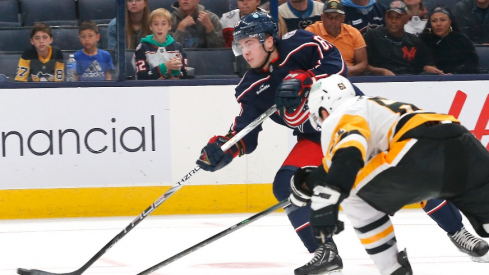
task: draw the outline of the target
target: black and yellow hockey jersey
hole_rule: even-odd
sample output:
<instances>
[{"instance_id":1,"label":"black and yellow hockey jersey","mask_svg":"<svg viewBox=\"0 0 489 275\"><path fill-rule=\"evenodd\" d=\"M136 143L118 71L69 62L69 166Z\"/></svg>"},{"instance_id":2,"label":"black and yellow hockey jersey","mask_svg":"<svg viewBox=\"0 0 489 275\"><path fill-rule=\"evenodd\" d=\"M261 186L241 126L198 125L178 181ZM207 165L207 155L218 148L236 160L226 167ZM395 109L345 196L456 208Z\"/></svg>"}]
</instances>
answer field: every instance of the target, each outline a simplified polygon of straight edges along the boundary
<instances>
[{"instance_id":1,"label":"black and yellow hockey jersey","mask_svg":"<svg viewBox=\"0 0 489 275\"><path fill-rule=\"evenodd\" d=\"M60 49L53 47L49 47L49 52L47 58L43 58L39 56L34 46L24 51L19 61L15 81L31 82L48 81L64 81L64 66L63 55Z\"/></svg>"}]
</instances>

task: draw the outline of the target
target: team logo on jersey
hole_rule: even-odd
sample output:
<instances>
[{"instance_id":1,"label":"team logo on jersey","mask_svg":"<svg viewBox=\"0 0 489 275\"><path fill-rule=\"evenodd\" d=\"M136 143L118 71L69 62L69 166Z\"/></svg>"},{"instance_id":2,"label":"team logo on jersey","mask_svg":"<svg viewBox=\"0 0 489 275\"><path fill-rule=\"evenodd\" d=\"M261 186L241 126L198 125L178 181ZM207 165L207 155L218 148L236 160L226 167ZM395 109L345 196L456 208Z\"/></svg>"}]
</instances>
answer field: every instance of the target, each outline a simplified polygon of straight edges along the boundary
<instances>
[{"instance_id":1,"label":"team logo on jersey","mask_svg":"<svg viewBox=\"0 0 489 275\"><path fill-rule=\"evenodd\" d=\"M270 87L270 85L268 84L262 84L259 88L257 92L256 93L257 95L261 93Z\"/></svg>"},{"instance_id":2,"label":"team logo on jersey","mask_svg":"<svg viewBox=\"0 0 489 275\"><path fill-rule=\"evenodd\" d=\"M289 32L285 34L282 38L282 40L288 39L289 38L293 36L294 34L295 36L296 30Z\"/></svg>"}]
</instances>

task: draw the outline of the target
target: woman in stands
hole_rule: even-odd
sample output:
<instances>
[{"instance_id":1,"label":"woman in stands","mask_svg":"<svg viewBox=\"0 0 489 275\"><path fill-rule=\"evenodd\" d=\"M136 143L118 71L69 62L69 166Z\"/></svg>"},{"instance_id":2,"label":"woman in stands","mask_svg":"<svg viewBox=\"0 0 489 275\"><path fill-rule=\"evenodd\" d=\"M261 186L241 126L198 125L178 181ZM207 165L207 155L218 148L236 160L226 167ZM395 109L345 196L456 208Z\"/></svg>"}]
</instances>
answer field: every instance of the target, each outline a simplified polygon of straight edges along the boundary
<instances>
[{"instance_id":1,"label":"woman in stands","mask_svg":"<svg viewBox=\"0 0 489 275\"><path fill-rule=\"evenodd\" d=\"M135 49L142 39L151 33L148 22L149 16L149 9L148 0L126 0L127 5L125 13L125 21L126 49ZM117 46L117 42L116 17L109 23L108 30L108 49L116 51Z\"/></svg>"},{"instance_id":2,"label":"woman in stands","mask_svg":"<svg viewBox=\"0 0 489 275\"><path fill-rule=\"evenodd\" d=\"M472 43L467 36L461 33L453 16L449 9L445 7L435 7L430 13L426 28L420 36L430 49L437 68L448 74L465 74L478 73L478 63L479 59Z\"/></svg>"}]
</instances>

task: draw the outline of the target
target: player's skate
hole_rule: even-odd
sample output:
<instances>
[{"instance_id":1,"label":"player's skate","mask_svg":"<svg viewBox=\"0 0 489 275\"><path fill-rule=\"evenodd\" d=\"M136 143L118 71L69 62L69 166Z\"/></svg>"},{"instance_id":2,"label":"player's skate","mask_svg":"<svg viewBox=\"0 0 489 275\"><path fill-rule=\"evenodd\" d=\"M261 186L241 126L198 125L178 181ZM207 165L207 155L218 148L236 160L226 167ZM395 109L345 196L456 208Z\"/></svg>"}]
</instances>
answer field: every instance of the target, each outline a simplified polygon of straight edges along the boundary
<instances>
[{"instance_id":1,"label":"player's skate","mask_svg":"<svg viewBox=\"0 0 489 275\"><path fill-rule=\"evenodd\" d=\"M340 271L343 267L342 259L338 254L337 248L334 242L327 242L320 245L316 251L313 258L310 262L305 265L294 270L294 274L298 275L326 274L335 271Z\"/></svg>"},{"instance_id":2,"label":"player's skate","mask_svg":"<svg viewBox=\"0 0 489 275\"><path fill-rule=\"evenodd\" d=\"M471 257L473 261L480 262L489 262L489 256L488 254L489 246L487 242L481 239L474 236L464 228L460 230L453 234L448 234L450 239L460 251L467 254Z\"/></svg>"},{"instance_id":3,"label":"player's skate","mask_svg":"<svg viewBox=\"0 0 489 275\"><path fill-rule=\"evenodd\" d=\"M408 259L406 250L402 250L404 251L399 252L397 257L398 259L398 261L401 266L400 268L399 268L390 275L412 275L413 273Z\"/></svg>"}]
</instances>

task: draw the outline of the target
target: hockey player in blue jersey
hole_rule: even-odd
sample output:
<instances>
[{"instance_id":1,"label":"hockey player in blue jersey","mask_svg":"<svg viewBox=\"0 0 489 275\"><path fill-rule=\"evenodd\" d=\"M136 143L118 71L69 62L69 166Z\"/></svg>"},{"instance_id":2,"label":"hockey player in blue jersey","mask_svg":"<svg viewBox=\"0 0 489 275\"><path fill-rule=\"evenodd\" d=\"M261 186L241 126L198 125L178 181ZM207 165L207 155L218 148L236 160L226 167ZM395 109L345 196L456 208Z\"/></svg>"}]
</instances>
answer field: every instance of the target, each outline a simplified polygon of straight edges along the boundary
<instances>
[{"instance_id":1,"label":"hockey player in blue jersey","mask_svg":"<svg viewBox=\"0 0 489 275\"><path fill-rule=\"evenodd\" d=\"M275 94L279 86L288 85L300 85L302 90L306 92L312 84L314 79L319 79L327 77L333 74L347 75L347 67L339 51L331 44L315 34L302 30L296 30L285 35L282 39L278 39L278 26L266 12L254 12L245 17L235 26L234 35L233 51L238 55L242 54L252 69L248 70L236 88L236 98L241 107L241 112L235 119L228 133L223 136L214 136L204 148L201 157L197 162L202 169L209 171L219 170L231 162L234 157L251 153L256 149L258 134L263 129L259 126L226 152L221 151L220 146L265 111L275 104ZM309 112L305 106L307 93L302 93L289 100L297 102L302 106L296 110L287 110L282 107L278 106L280 111L270 117L274 122L294 130L294 134L297 138L297 143L291 151L276 175L273 184L273 193L280 202L290 195L290 179L298 168L311 165L319 165L321 161L320 132L311 125L308 119ZM309 224L309 210L305 208L299 208L293 205L289 205L284 208L292 224L303 243L310 252L314 252L318 248ZM341 257L337 256L331 262L331 269L342 269Z\"/></svg>"}]
</instances>

